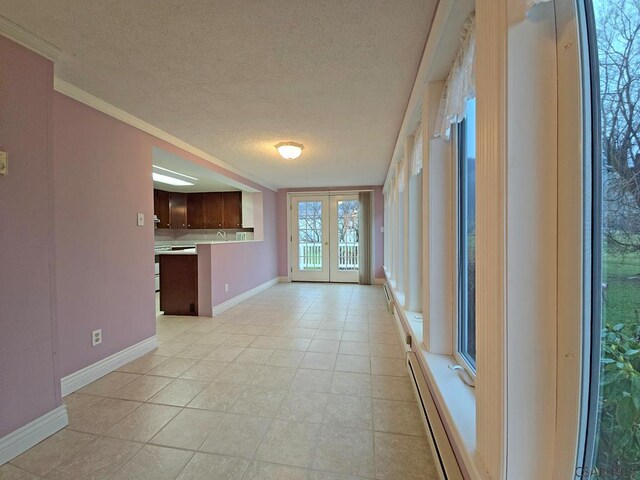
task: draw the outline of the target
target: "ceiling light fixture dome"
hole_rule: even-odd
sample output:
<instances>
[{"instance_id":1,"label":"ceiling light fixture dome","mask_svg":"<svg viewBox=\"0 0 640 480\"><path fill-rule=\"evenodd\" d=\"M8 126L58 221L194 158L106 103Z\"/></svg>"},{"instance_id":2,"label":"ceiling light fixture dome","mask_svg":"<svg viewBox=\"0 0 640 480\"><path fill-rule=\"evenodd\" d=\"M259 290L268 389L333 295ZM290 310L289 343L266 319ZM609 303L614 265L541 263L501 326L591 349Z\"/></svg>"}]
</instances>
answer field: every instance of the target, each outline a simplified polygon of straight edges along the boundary
<instances>
[{"instance_id":1,"label":"ceiling light fixture dome","mask_svg":"<svg viewBox=\"0 0 640 480\"><path fill-rule=\"evenodd\" d=\"M297 158L301 155L304 145L290 141L288 142L282 142L275 145L275 147L278 151L280 155L284 158L288 160L292 160Z\"/></svg>"}]
</instances>

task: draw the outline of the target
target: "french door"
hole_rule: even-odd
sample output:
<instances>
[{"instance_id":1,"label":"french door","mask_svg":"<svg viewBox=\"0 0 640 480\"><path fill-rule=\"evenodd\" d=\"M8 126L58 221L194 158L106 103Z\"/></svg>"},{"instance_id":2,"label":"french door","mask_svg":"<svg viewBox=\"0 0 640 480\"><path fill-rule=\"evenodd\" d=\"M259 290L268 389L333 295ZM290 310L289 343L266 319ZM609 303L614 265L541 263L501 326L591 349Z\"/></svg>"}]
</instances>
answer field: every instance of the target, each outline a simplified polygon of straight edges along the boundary
<instances>
[{"instance_id":1,"label":"french door","mask_svg":"<svg viewBox=\"0 0 640 480\"><path fill-rule=\"evenodd\" d=\"M292 223L291 249L292 281L339 282L359 282L359 203L357 195L311 195L309 196L293 196L291 202L291 219Z\"/></svg>"}]
</instances>

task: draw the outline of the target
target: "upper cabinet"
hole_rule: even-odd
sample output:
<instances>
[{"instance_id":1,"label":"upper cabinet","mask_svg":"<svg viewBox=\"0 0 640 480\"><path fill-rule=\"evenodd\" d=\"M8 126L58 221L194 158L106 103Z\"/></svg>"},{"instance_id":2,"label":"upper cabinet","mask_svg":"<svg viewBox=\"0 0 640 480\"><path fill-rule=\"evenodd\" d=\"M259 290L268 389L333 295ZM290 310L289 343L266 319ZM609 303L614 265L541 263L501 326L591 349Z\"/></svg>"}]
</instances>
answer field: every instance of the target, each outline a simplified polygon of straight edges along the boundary
<instances>
[{"instance_id":1,"label":"upper cabinet","mask_svg":"<svg viewBox=\"0 0 640 480\"><path fill-rule=\"evenodd\" d=\"M164 191L160 190L154 189L154 214L158 219L157 228L162 228L166 229L170 228L170 219L169 192Z\"/></svg>"},{"instance_id":2,"label":"upper cabinet","mask_svg":"<svg viewBox=\"0 0 640 480\"><path fill-rule=\"evenodd\" d=\"M242 228L242 191L225 192L193 193L167 192L155 189L154 194L154 212L160 221L156 228L187 229L235 229Z\"/></svg>"},{"instance_id":3,"label":"upper cabinet","mask_svg":"<svg viewBox=\"0 0 640 480\"><path fill-rule=\"evenodd\" d=\"M241 228L242 224L242 192L238 191L234 191L232 192L223 192L224 215L223 216L223 228L233 229L234 228Z\"/></svg>"},{"instance_id":4,"label":"upper cabinet","mask_svg":"<svg viewBox=\"0 0 640 480\"><path fill-rule=\"evenodd\" d=\"M187 228L187 193L170 192L169 198L170 216L170 224L172 229Z\"/></svg>"}]
</instances>

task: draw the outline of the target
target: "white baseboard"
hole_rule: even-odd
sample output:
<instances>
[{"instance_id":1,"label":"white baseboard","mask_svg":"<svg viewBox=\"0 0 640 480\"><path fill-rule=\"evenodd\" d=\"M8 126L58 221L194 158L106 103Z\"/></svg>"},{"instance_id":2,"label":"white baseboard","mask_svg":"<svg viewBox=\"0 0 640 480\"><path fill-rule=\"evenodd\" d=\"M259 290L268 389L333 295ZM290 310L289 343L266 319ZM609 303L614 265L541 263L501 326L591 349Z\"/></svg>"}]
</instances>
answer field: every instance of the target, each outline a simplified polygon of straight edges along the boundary
<instances>
[{"instance_id":1,"label":"white baseboard","mask_svg":"<svg viewBox=\"0 0 640 480\"><path fill-rule=\"evenodd\" d=\"M259 293L271 287L279 282L280 278L279 276L256 287L213 307L212 312L214 317L233 307Z\"/></svg>"},{"instance_id":2,"label":"white baseboard","mask_svg":"<svg viewBox=\"0 0 640 480\"><path fill-rule=\"evenodd\" d=\"M158 340L155 335L101 360L61 379L61 391L63 397L73 392L132 361L158 347Z\"/></svg>"},{"instance_id":3,"label":"white baseboard","mask_svg":"<svg viewBox=\"0 0 640 480\"><path fill-rule=\"evenodd\" d=\"M5 436L0 439L0 465L4 464L53 434L68 425L68 417L67 410L65 405L61 405L24 426Z\"/></svg>"},{"instance_id":4,"label":"white baseboard","mask_svg":"<svg viewBox=\"0 0 640 480\"><path fill-rule=\"evenodd\" d=\"M375 278L374 280L374 284L381 285L385 283L386 281L387 280L383 277L379 278Z\"/></svg>"}]
</instances>

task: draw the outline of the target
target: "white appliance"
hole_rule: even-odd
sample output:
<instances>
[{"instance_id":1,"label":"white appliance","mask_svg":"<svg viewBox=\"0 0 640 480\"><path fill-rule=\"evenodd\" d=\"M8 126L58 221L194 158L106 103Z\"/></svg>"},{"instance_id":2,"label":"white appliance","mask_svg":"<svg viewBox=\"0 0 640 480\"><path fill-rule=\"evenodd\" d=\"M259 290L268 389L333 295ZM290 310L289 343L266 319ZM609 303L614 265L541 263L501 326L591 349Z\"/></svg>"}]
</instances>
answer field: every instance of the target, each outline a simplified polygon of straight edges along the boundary
<instances>
[{"instance_id":1,"label":"white appliance","mask_svg":"<svg viewBox=\"0 0 640 480\"><path fill-rule=\"evenodd\" d=\"M160 288L160 277L159 273L160 269L159 260L159 256L155 255L155 291L158 292Z\"/></svg>"},{"instance_id":2,"label":"white appliance","mask_svg":"<svg viewBox=\"0 0 640 480\"><path fill-rule=\"evenodd\" d=\"M247 232L236 232L236 241L246 241L247 239Z\"/></svg>"}]
</instances>

